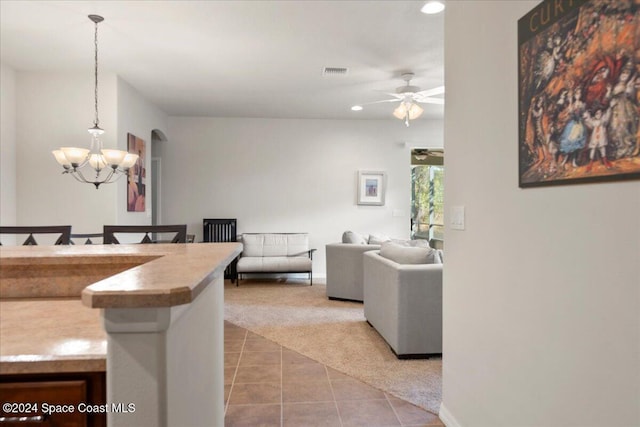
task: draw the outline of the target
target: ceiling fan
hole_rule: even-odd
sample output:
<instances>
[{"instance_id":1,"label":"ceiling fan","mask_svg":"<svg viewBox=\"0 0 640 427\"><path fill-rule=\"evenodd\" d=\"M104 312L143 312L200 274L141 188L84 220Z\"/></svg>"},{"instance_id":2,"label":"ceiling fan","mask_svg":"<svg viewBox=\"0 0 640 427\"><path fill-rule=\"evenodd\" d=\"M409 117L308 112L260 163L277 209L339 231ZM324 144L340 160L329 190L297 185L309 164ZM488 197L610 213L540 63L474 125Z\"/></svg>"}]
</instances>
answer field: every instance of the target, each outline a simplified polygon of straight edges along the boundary
<instances>
[{"instance_id":1,"label":"ceiling fan","mask_svg":"<svg viewBox=\"0 0 640 427\"><path fill-rule=\"evenodd\" d=\"M421 162L431 158L431 159L442 158L444 157L444 151L445 150L441 149L414 148L416 149L412 149L411 154L415 160Z\"/></svg>"},{"instance_id":2,"label":"ceiling fan","mask_svg":"<svg viewBox=\"0 0 640 427\"><path fill-rule=\"evenodd\" d=\"M357 111L362 110L364 105L368 105L380 103L395 102L400 102L400 105L394 110L393 115L397 118L404 121L406 126L409 127L409 121L418 117L425 111L418 104L423 103L438 104L443 105L445 99L434 96L443 94L446 89L442 86L427 90L421 90L419 87L410 85L411 80L414 76L414 73L409 72L402 74L402 78L407 84L397 88L395 93L386 93L394 97L393 99L382 100L363 104L352 107L352 110Z\"/></svg>"}]
</instances>

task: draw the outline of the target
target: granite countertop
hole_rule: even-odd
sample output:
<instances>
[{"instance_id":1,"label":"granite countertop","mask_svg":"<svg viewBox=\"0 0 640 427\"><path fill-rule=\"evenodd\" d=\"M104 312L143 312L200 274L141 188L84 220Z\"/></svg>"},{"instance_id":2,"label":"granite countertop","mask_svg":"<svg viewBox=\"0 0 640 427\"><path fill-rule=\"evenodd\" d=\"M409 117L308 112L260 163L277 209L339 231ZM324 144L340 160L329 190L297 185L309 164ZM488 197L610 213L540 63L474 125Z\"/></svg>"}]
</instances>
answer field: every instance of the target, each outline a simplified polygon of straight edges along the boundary
<instances>
[{"instance_id":1,"label":"granite countertop","mask_svg":"<svg viewBox=\"0 0 640 427\"><path fill-rule=\"evenodd\" d=\"M103 277L92 276L91 282L78 284L83 304L92 308L121 308L166 307L190 303L215 276L222 275L225 268L243 249L240 243L201 243L197 244L163 244L51 246L0 247L0 276L3 282L0 297L14 296L8 292L22 286L30 286L29 295L19 295L28 298L34 297L69 296L48 293L59 286L51 286L54 280L50 276L52 271L58 270L75 272L77 276L90 276L100 265L119 267L112 271L105 270ZM65 275L61 272L62 279L54 279L58 281L66 280Z\"/></svg>"},{"instance_id":2,"label":"granite countertop","mask_svg":"<svg viewBox=\"0 0 640 427\"><path fill-rule=\"evenodd\" d=\"M106 333L102 326L100 311L83 306L79 299L54 300L43 298L30 300L0 300L0 374L52 373L69 372L104 372L106 368L106 354L107 350Z\"/></svg>"},{"instance_id":3,"label":"granite countertop","mask_svg":"<svg viewBox=\"0 0 640 427\"><path fill-rule=\"evenodd\" d=\"M106 370L106 334L102 326L101 311L94 308L135 308L168 307L192 302L215 277L223 275L224 269L243 250L240 243L202 243L198 244L161 244L0 247L0 374L97 371ZM74 286L64 286L71 281Z\"/></svg>"}]
</instances>

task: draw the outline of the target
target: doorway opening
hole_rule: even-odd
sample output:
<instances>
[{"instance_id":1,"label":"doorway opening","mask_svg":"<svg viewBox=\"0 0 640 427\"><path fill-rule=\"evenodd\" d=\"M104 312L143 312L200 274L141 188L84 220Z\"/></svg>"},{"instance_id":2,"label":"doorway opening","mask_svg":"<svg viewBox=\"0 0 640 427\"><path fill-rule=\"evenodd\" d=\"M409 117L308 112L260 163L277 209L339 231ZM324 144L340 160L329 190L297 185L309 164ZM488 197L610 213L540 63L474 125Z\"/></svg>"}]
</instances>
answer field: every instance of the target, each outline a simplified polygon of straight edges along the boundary
<instances>
[{"instance_id":1,"label":"doorway opening","mask_svg":"<svg viewBox=\"0 0 640 427\"><path fill-rule=\"evenodd\" d=\"M429 239L430 246L442 250L444 243L444 149L426 149L416 148L411 150L411 239Z\"/></svg>"},{"instance_id":2,"label":"doorway opening","mask_svg":"<svg viewBox=\"0 0 640 427\"><path fill-rule=\"evenodd\" d=\"M162 153L163 143L168 140L162 131L155 129L151 131L151 225L162 225L161 209L162 195Z\"/></svg>"}]
</instances>

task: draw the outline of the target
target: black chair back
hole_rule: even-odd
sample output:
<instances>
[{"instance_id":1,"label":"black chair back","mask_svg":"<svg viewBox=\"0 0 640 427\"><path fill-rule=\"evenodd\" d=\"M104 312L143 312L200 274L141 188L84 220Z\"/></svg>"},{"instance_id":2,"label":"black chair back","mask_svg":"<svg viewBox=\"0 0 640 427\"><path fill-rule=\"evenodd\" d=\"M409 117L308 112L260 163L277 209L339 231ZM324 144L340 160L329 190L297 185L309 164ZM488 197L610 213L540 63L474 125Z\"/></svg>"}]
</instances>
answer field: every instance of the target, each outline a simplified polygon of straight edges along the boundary
<instances>
[{"instance_id":1,"label":"black chair back","mask_svg":"<svg viewBox=\"0 0 640 427\"><path fill-rule=\"evenodd\" d=\"M103 237L103 233L73 233L70 237L71 239L69 243L73 245L81 243L81 239L86 239L84 242L85 245L95 244L99 244L102 242L97 242L93 240L104 238Z\"/></svg>"},{"instance_id":2,"label":"black chair back","mask_svg":"<svg viewBox=\"0 0 640 427\"><path fill-rule=\"evenodd\" d=\"M203 242L237 242L237 219L203 219Z\"/></svg>"},{"instance_id":3,"label":"black chair back","mask_svg":"<svg viewBox=\"0 0 640 427\"><path fill-rule=\"evenodd\" d=\"M54 244L57 245L66 245L70 244L71 226L69 225L62 226L0 226L0 234L28 234L27 238L21 245L38 245L38 244L33 234L60 234Z\"/></svg>"},{"instance_id":4,"label":"black chair back","mask_svg":"<svg viewBox=\"0 0 640 427\"><path fill-rule=\"evenodd\" d=\"M144 236L139 243L145 244L148 243L160 243L164 242L169 243L186 243L187 239L187 228L186 224L182 224L178 225L105 225L103 228L103 238L104 244L121 244L114 234L118 233L144 233ZM174 237L170 240L164 241L157 241L155 235L161 233L175 233ZM149 235L150 232L154 236L153 240Z\"/></svg>"},{"instance_id":5,"label":"black chair back","mask_svg":"<svg viewBox=\"0 0 640 427\"><path fill-rule=\"evenodd\" d=\"M237 219L203 219L203 242L237 242ZM237 272L236 270L237 258L229 264L225 270L224 278L229 279L233 282L237 280Z\"/></svg>"}]
</instances>

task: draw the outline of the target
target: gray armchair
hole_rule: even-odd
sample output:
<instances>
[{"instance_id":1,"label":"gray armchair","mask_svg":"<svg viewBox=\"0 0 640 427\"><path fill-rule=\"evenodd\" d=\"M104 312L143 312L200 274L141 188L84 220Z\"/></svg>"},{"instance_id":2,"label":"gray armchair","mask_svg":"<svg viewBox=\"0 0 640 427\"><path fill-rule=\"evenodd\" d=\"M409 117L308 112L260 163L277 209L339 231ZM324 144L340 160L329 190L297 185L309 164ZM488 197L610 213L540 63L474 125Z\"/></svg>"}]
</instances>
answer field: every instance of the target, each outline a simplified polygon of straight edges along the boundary
<instances>
[{"instance_id":1,"label":"gray armchair","mask_svg":"<svg viewBox=\"0 0 640 427\"><path fill-rule=\"evenodd\" d=\"M364 313L367 320L386 341L398 358L422 358L442 353L442 280L443 264L401 264L381 256L378 250L363 254L364 270Z\"/></svg>"},{"instance_id":2,"label":"gray armchair","mask_svg":"<svg viewBox=\"0 0 640 427\"><path fill-rule=\"evenodd\" d=\"M326 245L326 294L329 299L363 301L363 253L369 251L380 249L380 245L359 244L345 243L332 243Z\"/></svg>"}]
</instances>

